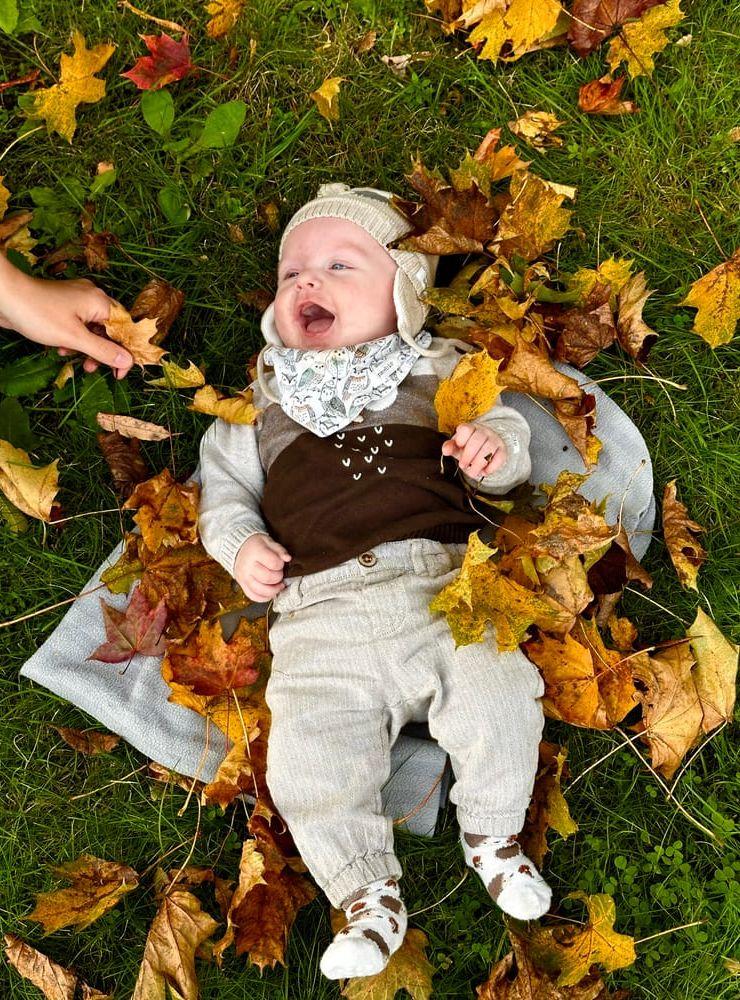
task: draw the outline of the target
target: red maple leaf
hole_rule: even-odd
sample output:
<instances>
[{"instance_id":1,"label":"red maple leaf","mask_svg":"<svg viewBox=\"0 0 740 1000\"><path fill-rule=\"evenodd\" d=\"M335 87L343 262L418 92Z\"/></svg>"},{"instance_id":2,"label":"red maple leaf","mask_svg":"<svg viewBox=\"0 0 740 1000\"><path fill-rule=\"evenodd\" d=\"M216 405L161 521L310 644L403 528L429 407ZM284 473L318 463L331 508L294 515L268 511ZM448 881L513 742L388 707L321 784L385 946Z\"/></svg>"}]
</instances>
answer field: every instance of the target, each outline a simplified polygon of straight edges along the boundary
<instances>
[{"instance_id":1,"label":"red maple leaf","mask_svg":"<svg viewBox=\"0 0 740 1000\"><path fill-rule=\"evenodd\" d=\"M145 43L151 54L147 56L141 56L131 69L121 74L132 81L139 89L146 90L160 89L169 83L183 78L194 69L191 61L188 37L184 35L180 43L164 33L159 36L149 35L140 36Z\"/></svg>"},{"instance_id":2,"label":"red maple leaf","mask_svg":"<svg viewBox=\"0 0 740 1000\"><path fill-rule=\"evenodd\" d=\"M125 610L120 611L100 600L104 618L107 641L95 649L88 659L111 663L117 663L129 660L136 652L149 656L162 656L165 650L164 629L167 617L167 610L163 598L153 609L138 587Z\"/></svg>"}]
</instances>

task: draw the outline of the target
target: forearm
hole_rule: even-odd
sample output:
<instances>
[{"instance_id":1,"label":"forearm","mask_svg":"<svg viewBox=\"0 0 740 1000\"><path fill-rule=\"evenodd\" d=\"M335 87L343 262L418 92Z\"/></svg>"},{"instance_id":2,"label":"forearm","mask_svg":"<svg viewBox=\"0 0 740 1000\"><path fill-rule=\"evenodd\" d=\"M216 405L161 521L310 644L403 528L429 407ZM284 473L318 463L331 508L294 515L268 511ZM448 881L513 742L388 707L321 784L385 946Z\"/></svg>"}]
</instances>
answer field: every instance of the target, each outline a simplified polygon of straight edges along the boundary
<instances>
[{"instance_id":1,"label":"forearm","mask_svg":"<svg viewBox=\"0 0 740 1000\"><path fill-rule=\"evenodd\" d=\"M15 328L12 317L15 311L13 306L23 297L23 290L28 281L28 276L10 263L4 253L0 252L0 327L9 328Z\"/></svg>"}]
</instances>

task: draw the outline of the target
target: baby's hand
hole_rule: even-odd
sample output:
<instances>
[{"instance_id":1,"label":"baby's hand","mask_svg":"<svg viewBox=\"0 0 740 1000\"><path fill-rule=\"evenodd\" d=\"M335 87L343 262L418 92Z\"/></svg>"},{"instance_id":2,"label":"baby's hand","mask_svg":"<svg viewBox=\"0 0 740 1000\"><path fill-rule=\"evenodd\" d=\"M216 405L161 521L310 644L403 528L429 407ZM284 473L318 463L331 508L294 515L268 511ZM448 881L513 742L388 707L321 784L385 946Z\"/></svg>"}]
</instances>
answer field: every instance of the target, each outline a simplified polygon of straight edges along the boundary
<instances>
[{"instance_id":1,"label":"baby's hand","mask_svg":"<svg viewBox=\"0 0 740 1000\"><path fill-rule=\"evenodd\" d=\"M292 557L284 547L265 533L257 533L250 536L240 547L235 561L234 576L244 592L251 600L262 603L270 600L286 586L283 580L284 561L289 561Z\"/></svg>"},{"instance_id":2,"label":"baby's hand","mask_svg":"<svg viewBox=\"0 0 740 1000\"><path fill-rule=\"evenodd\" d=\"M463 423L457 426L455 434L442 444L442 455L456 458L462 471L472 478L479 479L501 469L506 463L508 456L506 445L500 436L486 426L473 423Z\"/></svg>"}]
</instances>

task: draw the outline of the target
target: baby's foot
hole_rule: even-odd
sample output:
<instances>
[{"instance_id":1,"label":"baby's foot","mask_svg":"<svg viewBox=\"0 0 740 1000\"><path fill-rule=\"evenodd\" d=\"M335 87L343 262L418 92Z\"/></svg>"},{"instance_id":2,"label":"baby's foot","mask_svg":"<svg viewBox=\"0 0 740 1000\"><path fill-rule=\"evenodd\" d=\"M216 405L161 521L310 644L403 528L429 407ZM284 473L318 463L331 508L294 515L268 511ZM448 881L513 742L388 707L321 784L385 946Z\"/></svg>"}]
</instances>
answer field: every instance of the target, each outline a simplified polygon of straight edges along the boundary
<instances>
[{"instance_id":1,"label":"baby's foot","mask_svg":"<svg viewBox=\"0 0 740 1000\"><path fill-rule=\"evenodd\" d=\"M385 878L373 881L350 895L342 904L348 921L347 925L335 935L334 939L322 956L320 967L323 974L329 979L340 979L375 975L385 968L391 956L401 945L407 928L407 911L400 896L397 879Z\"/></svg>"},{"instance_id":2,"label":"baby's foot","mask_svg":"<svg viewBox=\"0 0 740 1000\"><path fill-rule=\"evenodd\" d=\"M539 873L533 862L522 852L515 835L503 838L461 832L461 842L467 864L475 870L481 878L491 897L504 912L518 919L526 920L539 918L549 909L552 894L550 888Z\"/></svg>"}]
</instances>

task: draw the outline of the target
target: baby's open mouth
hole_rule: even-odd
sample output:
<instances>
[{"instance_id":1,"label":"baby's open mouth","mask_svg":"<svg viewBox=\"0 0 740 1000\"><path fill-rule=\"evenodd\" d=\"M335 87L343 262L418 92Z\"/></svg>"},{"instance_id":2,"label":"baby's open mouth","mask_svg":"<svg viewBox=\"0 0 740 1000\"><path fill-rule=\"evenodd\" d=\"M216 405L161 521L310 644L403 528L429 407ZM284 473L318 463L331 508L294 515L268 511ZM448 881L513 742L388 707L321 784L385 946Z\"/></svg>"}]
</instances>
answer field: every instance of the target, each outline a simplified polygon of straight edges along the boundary
<instances>
[{"instance_id":1,"label":"baby's open mouth","mask_svg":"<svg viewBox=\"0 0 740 1000\"><path fill-rule=\"evenodd\" d=\"M309 302L300 307L298 318L306 333L312 335L316 335L324 333L330 328L335 318L333 313L318 304Z\"/></svg>"}]
</instances>

